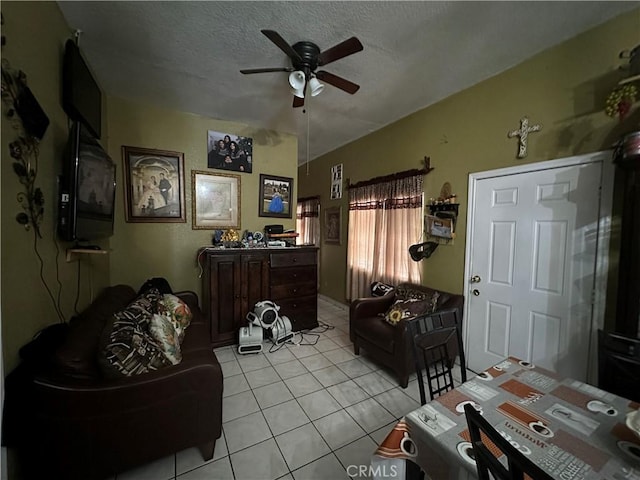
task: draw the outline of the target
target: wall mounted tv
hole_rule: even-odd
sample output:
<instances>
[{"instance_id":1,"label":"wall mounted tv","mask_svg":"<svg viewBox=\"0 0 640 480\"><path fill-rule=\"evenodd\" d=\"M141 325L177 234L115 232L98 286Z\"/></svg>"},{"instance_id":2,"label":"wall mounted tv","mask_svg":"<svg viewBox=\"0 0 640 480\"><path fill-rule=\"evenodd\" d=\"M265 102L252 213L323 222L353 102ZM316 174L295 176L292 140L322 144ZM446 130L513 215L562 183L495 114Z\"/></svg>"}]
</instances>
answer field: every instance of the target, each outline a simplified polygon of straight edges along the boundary
<instances>
[{"instance_id":1,"label":"wall mounted tv","mask_svg":"<svg viewBox=\"0 0 640 480\"><path fill-rule=\"evenodd\" d=\"M64 110L71 119L82 122L96 138L100 138L101 134L102 98L102 93L86 63L82 57L79 48L73 40L69 39L66 43L63 66L63 95L62 101Z\"/></svg>"},{"instance_id":2,"label":"wall mounted tv","mask_svg":"<svg viewBox=\"0 0 640 480\"><path fill-rule=\"evenodd\" d=\"M116 178L116 165L94 137L78 122L74 122L66 150L64 161L64 171L59 180L59 210L58 231L61 238L68 241L87 242L109 237L113 234Z\"/></svg>"}]
</instances>

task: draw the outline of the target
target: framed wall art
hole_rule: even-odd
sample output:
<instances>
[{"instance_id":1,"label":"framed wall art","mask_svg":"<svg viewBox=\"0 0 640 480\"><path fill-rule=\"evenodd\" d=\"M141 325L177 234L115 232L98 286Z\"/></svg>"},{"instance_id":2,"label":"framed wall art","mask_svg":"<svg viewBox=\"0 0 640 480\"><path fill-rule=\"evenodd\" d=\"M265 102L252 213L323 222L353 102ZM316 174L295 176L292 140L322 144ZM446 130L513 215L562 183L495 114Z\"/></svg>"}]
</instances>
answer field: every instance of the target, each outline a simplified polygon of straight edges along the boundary
<instances>
[{"instance_id":1,"label":"framed wall art","mask_svg":"<svg viewBox=\"0 0 640 480\"><path fill-rule=\"evenodd\" d=\"M253 142L252 138L227 133L212 131L208 131L207 142L207 167L212 168L247 173L252 173L252 148Z\"/></svg>"},{"instance_id":2,"label":"framed wall art","mask_svg":"<svg viewBox=\"0 0 640 480\"><path fill-rule=\"evenodd\" d=\"M126 222L152 222L161 223L172 222L177 223L186 222L184 182L184 153L169 151L123 146L122 150L124 169Z\"/></svg>"},{"instance_id":3,"label":"framed wall art","mask_svg":"<svg viewBox=\"0 0 640 480\"><path fill-rule=\"evenodd\" d=\"M193 170L191 174L192 180L192 229L240 229L241 184L239 175L231 174L214 174L209 172Z\"/></svg>"},{"instance_id":4,"label":"framed wall art","mask_svg":"<svg viewBox=\"0 0 640 480\"><path fill-rule=\"evenodd\" d=\"M324 225L325 239L323 243L341 245L341 207L329 207L324 210Z\"/></svg>"},{"instance_id":5,"label":"framed wall art","mask_svg":"<svg viewBox=\"0 0 640 480\"><path fill-rule=\"evenodd\" d=\"M283 177L262 174L260 175L259 198L259 216L264 217L269 217L292 218L292 212L291 197L293 193L293 178Z\"/></svg>"}]
</instances>

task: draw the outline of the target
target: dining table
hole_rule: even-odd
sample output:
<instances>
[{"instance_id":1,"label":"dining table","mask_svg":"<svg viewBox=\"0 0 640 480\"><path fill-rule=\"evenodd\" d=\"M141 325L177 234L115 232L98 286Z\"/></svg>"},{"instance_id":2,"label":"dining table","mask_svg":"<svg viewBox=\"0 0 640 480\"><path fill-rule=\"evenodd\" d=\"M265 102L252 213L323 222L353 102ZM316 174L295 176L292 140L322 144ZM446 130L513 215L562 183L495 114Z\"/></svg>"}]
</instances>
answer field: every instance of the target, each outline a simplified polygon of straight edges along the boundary
<instances>
[{"instance_id":1,"label":"dining table","mask_svg":"<svg viewBox=\"0 0 640 480\"><path fill-rule=\"evenodd\" d=\"M415 462L431 480L462 480L478 478L464 410L465 404L470 404L513 446L554 478L564 480L640 480L640 435L629 422L640 404L571 378L564 378L553 372L514 357L509 357L464 383L404 416L378 447L371 460L371 476L376 479L407 479L406 462ZM494 445L490 445L492 451L504 464L507 460Z\"/></svg>"}]
</instances>

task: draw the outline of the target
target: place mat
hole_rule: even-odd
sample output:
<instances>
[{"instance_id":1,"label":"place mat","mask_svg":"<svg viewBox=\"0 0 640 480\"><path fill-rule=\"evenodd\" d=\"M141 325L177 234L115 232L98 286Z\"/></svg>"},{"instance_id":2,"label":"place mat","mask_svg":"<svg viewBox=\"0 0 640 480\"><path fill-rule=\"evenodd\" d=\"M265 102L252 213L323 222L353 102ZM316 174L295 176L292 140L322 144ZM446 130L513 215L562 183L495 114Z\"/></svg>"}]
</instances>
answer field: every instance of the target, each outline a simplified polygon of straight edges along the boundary
<instances>
[{"instance_id":1,"label":"place mat","mask_svg":"<svg viewBox=\"0 0 640 480\"><path fill-rule=\"evenodd\" d=\"M544 395L543 393L529 385L525 384L514 379L509 379L500 385L500 389L501 388L522 399L526 399L528 401L525 403L533 403ZM523 404L523 402L518 402L519 404Z\"/></svg>"},{"instance_id":2,"label":"place mat","mask_svg":"<svg viewBox=\"0 0 640 480\"><path fill-rule=\"evenodd\" d=\"M558 430L554 438L548 442L571 454L587 464L596 471L600 471L611 457L605 452L562 430Z\"/></svg>"}]
</instances>

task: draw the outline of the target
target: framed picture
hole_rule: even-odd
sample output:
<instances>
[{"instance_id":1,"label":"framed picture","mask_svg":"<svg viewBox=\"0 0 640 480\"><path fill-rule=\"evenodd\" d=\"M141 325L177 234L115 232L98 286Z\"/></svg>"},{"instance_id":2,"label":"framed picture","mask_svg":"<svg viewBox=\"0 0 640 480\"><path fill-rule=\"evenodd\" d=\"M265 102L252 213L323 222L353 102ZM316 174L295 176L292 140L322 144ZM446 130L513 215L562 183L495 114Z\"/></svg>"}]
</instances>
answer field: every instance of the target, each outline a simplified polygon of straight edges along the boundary
<instances>
[{"instance_id":1,"label":"framed picture","mask_svg":"<svg viewBox=\"0 0 640 480\"><path fill-rule=\"evenodd\" d=\"M324 220L325 242L327 244L334 244L341 245L341 207L330 207L325 209L324 214Z\"/></svg>"},{"instance_id":2,"label":"framed picture","mask_svg":"<svg viewBox=\"0 0 640 480\"><path fill-rule=\"evenodd\" d=\"M259 203L259 216L264 217L269 217L292 218L291 196L293 193L293 178L274 176L262 174L260 176Z\"/></svg>"},{"instance_id":3,"label":"framed picture","mask_svg":"<svg viewBox=\"0 0 640 480\"><path fill-rule=\"evenodd\" d=\"M253 142L252 138L227 133L212 131L208 131L207 144L207 167L211 168L241 172L246 173L252 173L252 146Z\"/></svg>"},{"instance_id":4,"label":"framed picture","mask_svg":"<svg viewBox=\"0 0 640 480\"><path fill-rule=\"evenodd\" d=\"M209 172L192 170L191 174L192 180L192 229L215 229L240 228L240 216L241 194L240 176L233 174L213 174Z\"/></svg>"},{"instance_id":5,"label":"framed picture","mask_svg":"<svg viewBox=\"0 0 640 480\"><path fill-rule=\"evenodd\" d=\"M124 163L125 205L127 222L154 222L159 223L173 222L177 223L186 222L184 182L184 154L178 152L123 146L122 151Z\"/></svg>"}]
</instances>

